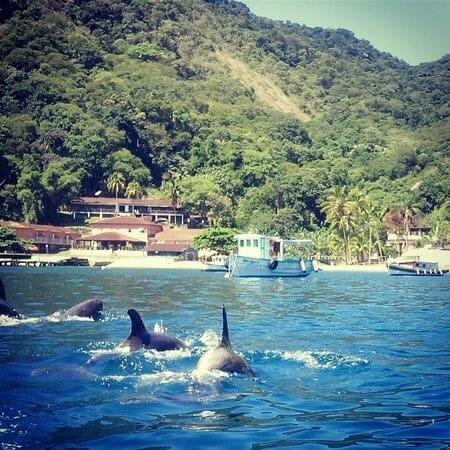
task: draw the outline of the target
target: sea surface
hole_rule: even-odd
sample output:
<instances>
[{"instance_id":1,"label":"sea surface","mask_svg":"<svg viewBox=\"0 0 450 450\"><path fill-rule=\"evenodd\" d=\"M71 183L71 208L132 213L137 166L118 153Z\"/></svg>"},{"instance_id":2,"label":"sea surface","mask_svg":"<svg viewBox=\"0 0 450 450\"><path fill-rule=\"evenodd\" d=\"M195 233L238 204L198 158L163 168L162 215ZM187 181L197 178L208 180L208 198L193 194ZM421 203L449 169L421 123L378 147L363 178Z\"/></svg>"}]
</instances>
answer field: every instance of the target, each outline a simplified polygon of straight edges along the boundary
<instances>
[{"instance_id":1,"label":"sea surface","mask_svg":"<svg viewBox=\"0 0 450 450\"><path fill-rule=\"evenodd\" d=\"M341 448L383 449L408 448L442 449L450 446L450 276L436 278L392 277L385 273L320 272L304 279L224 279L223 274L173 270L106 270L64 267L60 268L2 268L0 273L13 306L29 318L22 321L0 318L0 448L187 449L308 449ZM196 363L203 352L221 337L221 304L227 306L231 345L249 361L257 377L196 372ZM116 353L113 348L129 335L130 324L126 311L130 306L138 310L149 329L164 329L189 343L188 350L157 353L148 350L131 353ZM61 321L60 312L78 302L94 297L104 299L105 313L103 321L79 320Z\"/></svg>"}]
</instances>

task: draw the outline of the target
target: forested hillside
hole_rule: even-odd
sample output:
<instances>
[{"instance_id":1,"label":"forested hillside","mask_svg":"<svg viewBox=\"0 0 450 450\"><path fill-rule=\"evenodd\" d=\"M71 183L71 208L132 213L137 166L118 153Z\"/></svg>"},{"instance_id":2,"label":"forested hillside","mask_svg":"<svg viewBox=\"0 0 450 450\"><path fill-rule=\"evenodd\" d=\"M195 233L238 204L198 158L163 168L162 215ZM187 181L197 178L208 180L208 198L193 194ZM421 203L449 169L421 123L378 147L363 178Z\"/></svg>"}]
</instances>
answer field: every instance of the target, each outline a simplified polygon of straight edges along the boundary
<instances>
[{"instance_id":1,"label":"forested hillside","mask_svg":"<svg viewBox=\"0 0 450 450\"><path fill-rule=\"evenodd\" d=\"M12 0L4 2L0 13L0 218L47 222L55 221L56 211L77 195L93 195L97 190L108 196L112 173L120 173L123 193L130 183L164 194L207 216L215 223L293 234L303 228L313 230L325 219L320 206L332 187L347 186L367 195L382 208L410 204L427 215L442 206L449 193L449 114L450 56L430 64L412 67L356 38L347 30L330 31L256 17L241 3L225 0Z\"/></svg>"}]
</instances>

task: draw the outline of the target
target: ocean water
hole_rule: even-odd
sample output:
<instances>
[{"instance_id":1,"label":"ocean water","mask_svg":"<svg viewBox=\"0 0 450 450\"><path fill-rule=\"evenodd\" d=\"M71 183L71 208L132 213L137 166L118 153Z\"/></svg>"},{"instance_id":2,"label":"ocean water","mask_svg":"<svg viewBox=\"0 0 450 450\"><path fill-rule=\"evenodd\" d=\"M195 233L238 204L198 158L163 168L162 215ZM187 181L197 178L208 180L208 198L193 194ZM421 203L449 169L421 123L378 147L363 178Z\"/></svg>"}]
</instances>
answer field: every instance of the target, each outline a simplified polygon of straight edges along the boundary
<instances>
[{"instance_id":1,"label":"ocean water","mask_svg":"<svg viewBox=\"0 0 450 450\"><path fill-rule=\"evenodd\" d=\"M318 273L304 279L224 279L223 274L188 271L129 270L107 270L68 268L4 268L0 270L11 303L29 318L23 321L0 318L0 448L13 448L258 449L293 449L352 448L375 449L415 448L440 449L450 446L450 276L435 278L393 277L383 273ZM221 304L227 307L232 347L245 356L258 376L254 378L216 373L199 373L195 369L199 356L221 336ZM131 306L140 312L148 328L163 328L189 343L188 350L158 353L146 350L133 353L114 353L113 348L129 335L130 324L126 312ZM60 320L58 312L90 297L103 298L105 306L104 321Z\"/></svg>"}]
</instances>

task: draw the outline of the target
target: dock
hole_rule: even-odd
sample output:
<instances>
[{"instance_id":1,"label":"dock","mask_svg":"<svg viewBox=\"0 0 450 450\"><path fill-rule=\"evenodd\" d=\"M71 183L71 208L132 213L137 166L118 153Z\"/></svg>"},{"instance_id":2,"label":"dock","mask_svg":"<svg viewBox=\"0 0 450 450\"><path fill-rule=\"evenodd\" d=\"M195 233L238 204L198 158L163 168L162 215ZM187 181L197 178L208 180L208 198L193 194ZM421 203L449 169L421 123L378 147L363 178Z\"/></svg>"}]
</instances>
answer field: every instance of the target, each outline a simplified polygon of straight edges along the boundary
<instances>
[{"instance_id":1,"label":"dock","mask_svg":"<svg viewBox=\"0 0 450 450\"><path fill-rule=\"evenodd\" d=\"M36 267L55 266L59 264L58 263L57 261L48 261L30 260L26 260L11 258L8 258L4 259L0 259L0 266L13 266Z\"/></svg>"}]
</instances>

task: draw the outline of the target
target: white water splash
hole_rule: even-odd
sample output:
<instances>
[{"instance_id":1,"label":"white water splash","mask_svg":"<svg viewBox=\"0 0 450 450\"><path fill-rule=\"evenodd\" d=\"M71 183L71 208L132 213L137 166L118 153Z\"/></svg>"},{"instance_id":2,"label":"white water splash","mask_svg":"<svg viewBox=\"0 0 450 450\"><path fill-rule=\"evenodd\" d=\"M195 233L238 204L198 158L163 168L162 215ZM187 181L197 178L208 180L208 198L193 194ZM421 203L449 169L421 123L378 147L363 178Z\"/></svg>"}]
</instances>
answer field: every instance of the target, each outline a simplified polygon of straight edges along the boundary
<instances>
[{"instance_id":1,"label":"white water splash","mask_svg":"<svg viewBox=\"0 0 450 450\"><path fill-rule=\"evenodd\" d=\"M168 328L165 327L164 328L162 319L160 319L160 321L155 323L154 328L154 332L159 333L165 334L168 332Z\"/></svg>"},{"instance_id":2,"label":"white water splash","mask_svg":"<svg viewBox=\"0 0 450 450\"><path fill-rule=\"evenodd\" d=\"M221 380L230 378L231 374L218 370L202 370L194 369L191 374L193 380L204 384L212 384L217 382Z\"/></svg>"},{"instance_id":3,"label":"white water splash","mask_svg":"<svg viewBox=\"0 0 450 450\"><path fill-rule=\"evenodd\" d=\"M204 410L197 414L196 415L203 418L211 418L216 416L216 413L213 411L208 410Z\"/></svg>"},{"instance_id":4,"label":"white water splash","mask_svg":"<svg viewBox=\"0 0 450 450\"><path fill-rule=\"evenodd\" d=\"M143 374L138 376L139 384L143 385L148 384L168 384L178 382L186 383L192 380L189 372L175 372L166 370L164 371L148 374Z\"/></svg>"},{"instance_id":5,"label":"white water splash","mask_svg":"<svg viewBox=\"0 0 450 450\"><path fill-rule=\"evenodd\" d=\"M292 352L284 352L280 354L283 360L291 360L303 363L307 367L313 369L335 369L345 367L354 367L367 364L369 362L364 359L352 356L336 354L329 351L320 351L316 352L306 351L296 351Z\"/></svg>"},{"instance_id":6,"label":"white water splash","mask_svg":"<svg viewBox=\"0 0 450 450\"><path fill-rule=\"evenodd\" d=\"M41 322L44 319L40 318L30 318L16 319L18 318L9 317L5 315L0 315L0 326L16 326L20 325L33 324Z\"/></svg>"},{"instance_id":7,"label":"white water splash","mask_svg":"<svg viewBox=\"0 0 450 450\"><path fill-rule=\"evenodd\" d=\"M187 358L191 356L191 351L188 349L169 350L165 351L158 351L149 349L145 349L143 352L144 357L149 360L168 360L168 361L181 359L183 358Z\"/></svg>"},{"instance_id":8,"label":"white water splash","mask_svg":"<svg viewBox=\"0 0 450 450\"><path fill-rule=\"evenodd\" d=\"M58 311L50 315L39 317L26 317L21 319L13 318L4 315L0 315L0 326L13 326L26 325L46 322L49 323L56 323L66 321L93 321L93 319L88 317L69 316L63 317L64 312Z\"/></svg>"},{"instance_id":9,"label":"white water splash","mask_svg":"<svg viewBox=\"0 0 450 450\"><path fill-rule=\"evenodd\" d=\"M215 332L211 330L206 330L203 334L199 339L207 348L213 348L218 346L220 342L220 340L219 336Z\"/></svg>"}]
</instances>

